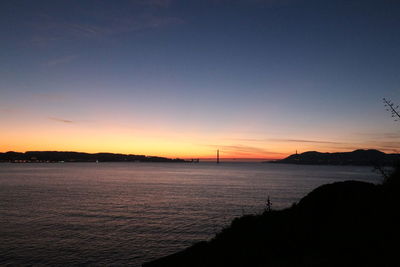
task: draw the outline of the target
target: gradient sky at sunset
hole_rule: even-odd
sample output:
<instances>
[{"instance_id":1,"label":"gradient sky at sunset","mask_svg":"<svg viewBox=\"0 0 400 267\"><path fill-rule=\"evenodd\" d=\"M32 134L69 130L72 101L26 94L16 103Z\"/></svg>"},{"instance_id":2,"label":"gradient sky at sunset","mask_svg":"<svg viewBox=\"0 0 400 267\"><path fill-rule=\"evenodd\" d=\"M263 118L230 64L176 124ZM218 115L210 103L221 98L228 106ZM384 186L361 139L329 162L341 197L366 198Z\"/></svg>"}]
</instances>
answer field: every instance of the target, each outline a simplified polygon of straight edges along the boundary
<instances>
[{"instance_id":1,"label":"gradient sky at sunset","mask_svg":"<svg viewBox=\"0 0 400 267\"><path fill-rule=\"evenodd\" d=\"M400 152L400 124L392 120L382 103L383 96L400 105L400 1L378 0L339 1L275 0L105 0L45 1L1 0L0 6L0 151L61 150L89 152L110 152L179 157L213 157L218 147L223 158L280 158L298 151L316 150L325 152L348 151L360 148L374 148L389 152Z\"/></svg>"}]
</instances>

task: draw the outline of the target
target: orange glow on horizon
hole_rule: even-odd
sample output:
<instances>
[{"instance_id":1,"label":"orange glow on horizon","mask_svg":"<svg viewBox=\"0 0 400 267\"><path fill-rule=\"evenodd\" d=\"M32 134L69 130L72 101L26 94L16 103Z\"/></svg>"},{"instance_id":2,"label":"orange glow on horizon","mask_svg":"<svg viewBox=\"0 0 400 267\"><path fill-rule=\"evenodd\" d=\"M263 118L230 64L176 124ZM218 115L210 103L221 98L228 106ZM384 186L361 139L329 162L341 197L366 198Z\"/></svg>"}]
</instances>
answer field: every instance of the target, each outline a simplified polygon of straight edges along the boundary
<instances>
[{"instance_id":1,"label":"orange glow on horizon","mask_svg":"<svg viewBox=\"0 0 400 267\"><path fill-rule=\"evenodd\" d=\"M204 160L215 159L217 149L220 149L220 158L228 160L245 159L259 161L266 160L281 159L297 152L301 153L307 151L336 152L351 151L357 149L375 148L385 152L394 153L376 142L359 142L349 139L342 141L320 141L317 134L311 136L298 133L298 139L285 138L279 139L271 137L267 138L264 134L258 134L246 133L246 129L227 129L214 132L200 128L184 129L179 129L150 125L141 128L128 126L112 122L80 123L50 119L38 121L28 119L24 125L12 119L8 121L8 126L0 130L0 140L5 140L0 146L0 151L4 152L11 151L23 152L28 151L71 151L91 153L105 152L188 159L197 158ZM4 122L9 118L5 117Z\"/></svg>"}]
</instances>

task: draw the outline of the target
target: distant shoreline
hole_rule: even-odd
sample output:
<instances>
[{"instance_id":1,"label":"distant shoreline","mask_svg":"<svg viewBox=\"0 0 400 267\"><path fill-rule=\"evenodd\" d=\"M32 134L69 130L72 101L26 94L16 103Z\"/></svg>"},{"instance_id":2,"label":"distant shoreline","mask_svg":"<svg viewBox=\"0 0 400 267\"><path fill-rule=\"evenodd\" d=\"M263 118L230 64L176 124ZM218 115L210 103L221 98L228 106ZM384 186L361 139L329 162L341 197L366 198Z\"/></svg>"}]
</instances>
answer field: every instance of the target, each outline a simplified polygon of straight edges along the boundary
<instances>
[{"instance_id":1,"label":"distant shoreline","mask_svg":"<svg viewBox=\"0 0 400 267\"><path fill-rule=\"evenodd\" d=\"M182 161L98 161L100 162L92 161L0 161L0 164L7 164L5 163L12 164L55 164L82 163L95 164L98 163L186 163L190 163L213 164L218 164L214 161L206 160L201 160L200 158L199 162L195 161L187 160L183 159ZM237 160L233 161L231 160L227 160L219 163L220 165L229 164L242 164L246 163L251 164L259 164L261 165L267 162L263 161L253 161Z\"/></svg>"},{"instance_id":2,"label":"distant shoreline","mask_svg":"<svg viewBox=\"0 0 400 267\"><path fill-rule=\"evenodd\" d=\"M400 161L400 154L388 154L374 149L364 150L359 149L351 152L346 152L324 153L319 152L315 151L310 151L299 154L295 154L291 155L284 159L273 161L265 161L264 163L286 164L307 165L339 165L362 166L381 166L392 165Z\"/></svg>"},{"instance_id":3,"label":"distant shoreline","mask_svg":"<svg viewBox=\"0 0 400 267\"><path fill-rule=\"evenodd\" d=\"M181 158L172 158L156 156L150 156L130 154L110 153L106 152L92 153L69 151L33 151L19 152L9 151L7 152L0 152L0 162L25 163L40 163L85 162L163 162L184 162L188 163L209 162L216 162L216 159L211 157L205 158L193 158L189 157ZM221 158L221 163L225 162L226 163L243 163L248 162L261 163L267 161L271 161L276 159L260 158Z\"/></svg>"},{"instance_id":4,"label":"distant shoreline","mask_svg":"<svg viewBox=\"0 0 400 267\"><path fill-rule=\"evenodd\" d=\"M83 162L91 163L102 162L172 162L170 163L179 162L199 162L199 159L186 160L178 158L173 159L169 158L155 156L151 156L127 154L103 153L94 153L74 152L52 151L28 151L23 153L21 152L11 152L0 153L0 162L19 163L60 163Z\"/></svg>"}]
</instances>

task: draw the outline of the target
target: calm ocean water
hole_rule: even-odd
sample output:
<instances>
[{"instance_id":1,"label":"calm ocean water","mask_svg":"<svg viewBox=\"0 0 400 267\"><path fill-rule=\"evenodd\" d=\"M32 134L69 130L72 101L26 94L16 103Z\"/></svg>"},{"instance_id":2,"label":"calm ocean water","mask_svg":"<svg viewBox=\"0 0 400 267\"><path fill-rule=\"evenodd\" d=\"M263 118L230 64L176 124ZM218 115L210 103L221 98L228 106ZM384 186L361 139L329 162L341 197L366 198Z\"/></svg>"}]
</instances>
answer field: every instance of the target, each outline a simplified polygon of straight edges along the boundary
<instances>
[{"instance_id":1,"label":"calm ocean water","mask_svg":"<svg viewBox=\"0 0 400 267\"><path fill-rule=\"evenodd\" d=\"M5 164L0 164L0 264L25 265L119 265L140 266L143 262L176 252L198 241L209 239L235 217L244 214L262 212L269 194L274 209L288 207L311 190L322 184L349 179L376 182L380 181L379 175L373 172L371 167L337 166L307 166L249 163L223 163L219 165L212 163L189 164L181 163L99 163L29 164Z\"/></svg>"}]
</instances>

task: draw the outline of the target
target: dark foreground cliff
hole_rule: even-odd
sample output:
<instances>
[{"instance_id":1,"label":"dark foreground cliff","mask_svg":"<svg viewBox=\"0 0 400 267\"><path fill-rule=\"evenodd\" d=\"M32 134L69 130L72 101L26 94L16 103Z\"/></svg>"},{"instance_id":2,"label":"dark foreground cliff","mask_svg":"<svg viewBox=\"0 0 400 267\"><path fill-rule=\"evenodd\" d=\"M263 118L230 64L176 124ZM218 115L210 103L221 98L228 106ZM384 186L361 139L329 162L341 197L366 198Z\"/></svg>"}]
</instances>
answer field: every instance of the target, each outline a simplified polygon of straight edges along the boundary
<instances>
[{"instance_id":1,"label":"dark foreground cliff","mask_svg":"<svg viewBox=\"0 0 400 267\"><path fill-rule=\"evenodd\" d=\"M399 218L400 188L399 184L400 172L398 168L387 181L380 185L353 181L339 182L322 186L314 190L290 208L277 211L266 211L262 214L245 216L235 219L232 224L214 237L211 241L198 243L178 253L144 264L143 267L180 266L332 266L399 266L400 260L398 250L400 222Z\"/></svg>"}]
</instances>

